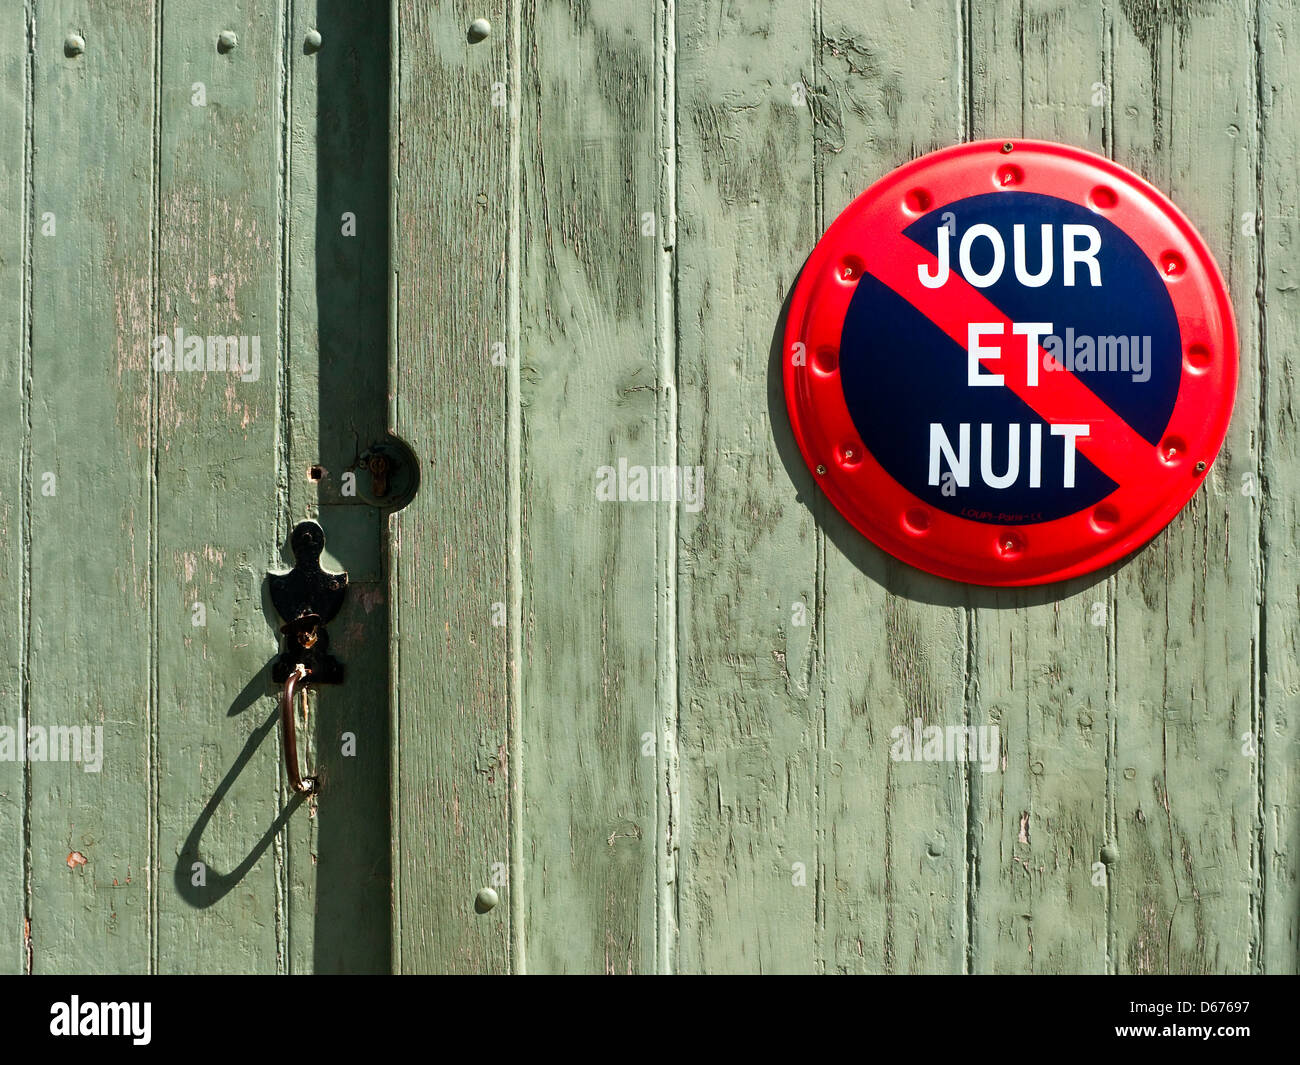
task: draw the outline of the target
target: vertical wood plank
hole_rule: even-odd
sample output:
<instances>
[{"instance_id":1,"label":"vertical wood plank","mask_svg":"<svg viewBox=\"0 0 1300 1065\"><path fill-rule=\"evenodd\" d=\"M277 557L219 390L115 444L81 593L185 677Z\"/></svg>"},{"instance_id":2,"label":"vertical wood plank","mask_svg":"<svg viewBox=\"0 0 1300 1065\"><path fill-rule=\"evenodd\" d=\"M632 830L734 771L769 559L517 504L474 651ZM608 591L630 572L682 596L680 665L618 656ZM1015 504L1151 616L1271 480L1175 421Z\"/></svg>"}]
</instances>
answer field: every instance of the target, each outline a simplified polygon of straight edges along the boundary
<instances>
[{"instance_id":1,"label":"vertical wood plank","mask_svg":"<svg viewBox=\"0 0 1300 1065\"><path fill-rule=\"evenodd\" d=\"M1253 487L1261 515L1263 613L1259 719L1255 728L1262 767L1262 831L1259 970L1268 973L1294 973L1300 970L1300 825L1300 720L1294 711L1294 695L1300 687L1300 623L1295 606L1300 599L1300 511L1294 486L1300 483L1300 437L1297 433L1298 402L1291 355L1300 331L1300 269L1296 260L1300 239L1300 218L1296 214L1300 185L1295 162L1300 156L1300 79L1294 57L1300 42L1300 11L1285 1L1261 4L1258 28L1263 145L1259 187L1263 267L1259 303L1254 309L1238 304L1242 319L1255 312L1261 320L1259 474L1251 486L1248 469L1238 469L1229 488L1244 495ZM1245 223L1239 227L1247 238L1253 227Z\"/></svg>"},{"instance_id":2,"label":"vertical wood plank","mask_svg":"<svg viewBox=\"0 0 1300 1065\"><path fill-rule=\"evenodd\" d=\"M998 727L1006 765L1002 773L972 775L971 931L970 967L973 972L1106 972L1107 966L1108 901L1106 885L1094 883L1094 868L1108 839L1108 736L1112 718L1114 602L1105 573L1045 588L1021 591L972 590L973 723ZM1106 154L1107 25L1103 7L1044 0L969 5L972 139L1026 137L1061 141Z\"/></svg>"},{"instance_id":3,"label":"vertical wood plank","mask_svg":"<svg viewBox=\"0 0 1300 1065\"><path fill-rule=\"evenodd\" d=\"M811 492L826 539L821 617L827 730L818 783L824 798L824 866L819 872L824 903L823 965L835 972L960 972L965 956L967 767L962 763L893 761L894 729L963 724L967 665L964 590L899 563L862 539L811 484L801 458L797 470L801 495ZM914 157L959 140L964 122L963 35L958 6L943 1L882 8L864 22L860 5L844 0L822 0L815 107L818 123L817 153L823 230L871 182ZM923 44L927 60L917 62Z\"/></svg>"},{"instance_id":4,"label":"vertical wood plank","mask_svg":"<svg viewBox=\"0 0 1300 1065\"><path fill-rule=\"evenodd\" d=\"M511 342L506 298L508 230L511 213L510 118L519 113L511 31L501 1L472 5L464 0L393 0L392 180L390 422L423 463L421 488L413 503L389 520L393 778L394 966L401 971L501 972L509 968L513 884L495 887L502 902L486 913L475 914L475 893L511 864L510 816L519 769L509 758L507 643L503 621L508 600L508 478L519 474L507 464L507 369L492 363L493 344ZM494 29L487 39L470 45L466 30L477 17L488 17Z\"/></svg>"},{"instance_id":5,"label":"vertical wood plank","mask_svg":"<svg viewBox=\"0 0 1300 1065\"><path fill-rule=\"evenodd\" d=\"M682 512L679 581L681 836L677 889L681 925L677 969L686 972L807 972L817 967L819 863L817 761L823 723L817 665L817 536L813 516L791 496L788 428L784 449L774 434L785 418L780 381L781 305L816 237L812 129L805 92L811 75L812 27L809 6L780 0L738 6L708 0L677 4L678 247L681 464L704 467L703 509Z\"/></svg>"},{"instance_id":6,"label":"vertical wood plank","mask_svg":"<svg viewBox=\"0 0 1300 1065\"><path fill-rule=\"evenodd\" d=\"M523 4L522 27L532 45L522 59L522 264L520 362L522 416L523 644L524 858L527 872L524 914L529 971L635 973L656 968L656 749L642 735L656 735L657 520L673 499L620 500L618 480L624 470L674 464L676 455L659 453L655 428L664 390L656 361L656 279L661 250L672 241L659 204L656 105L656 5L580 5L540 0Z\"/></svg>"},{"instance_id":7,"label":"vertical wood plank","mask_svg":"<svg viewBox=\"0 0 1300 1065\"><path fill-rule=\"evenodd\" d=\"M1120 972L1242 972L1255 967L1259 946L1254 892L1259 873L1259 793L1256 761L1244 754L1242 736L1257 729L1256 679L1259 662L1259 515L1255 501L1240 492L1241 475L1259 470L1259 377L1257 316L1253 311L1259 270L1256 235L1241 233L1243 214L1257 210L1257 121L1253 3L1239 0L1215 5L1166 7L1120 3L1115 14L1115 155L1166 191L1204 235L1226 276L1238 320L1242 369L1234 415L1226 443L1202 489L1160 537L1119 573L1117 589L1117 738L1115 743L1117 860L1109 870L1117 930L1113 962Z\"/></svg>"},{"instance_id":8,"label":"vertical wood plank","mask_svg":"<svg viewBox=\"0 0 1300 1065\"><path fill-rule=\"evenodd\" d=\"M31 603L28 724L33 728L102 728L102 767L87 773L88 761L41 761L29 747L31 969L36 972L145 972L151 964L150 739L150 379L148 345L152 313L150 228L154 70L154 4L149 0L118 3L40 0L35 5L32 209L39 225L31 251L33 276L31 331ZM64 39L75 30L87 39L84 55L67 56Z\"/></svg>"},{"instance_id":9,"label":"vertical wood plank","mask_svg":"<svg viewBox=\"0 0 1300 1065\"><path fill-rule=\"evenodd\" d=\"M324 566L349 573L349 594L330 628L331 652L345 667L345 683L313 691L313 721L304 749L323 785L312 815L293 818L287 857L291 972L377 972L390 970L390 883L387 584L381 562L382 514L346 482L348 472L367 490L370 476L358 468L359 453L385 437L387 426L388 134L389 33L386 6L345 0L295 0L285 54L288 67L287 271L284 295L288 348L287 528L310 516L320 521L327 539ZM304 44L312 29L321 35L319 51Z\"/></svg>"},{"instance_id":10,"label":"vertical wood plank","mask_svg":"<svg viewBox=\"0 0 1300 1065\"><path fill-rule=\"evenodd\" d=\"M0 152L0 302L0 344L11 356L0 361L0 448L8 459L0 473L0 725L16 734L25 711L24 688L27 605L26 600L28 554L24 538L29 504L26 470L30 461L27 436L28 299L31 281L26 255L32 236L28 198L28 97L29 83L28 12L25 5L12 5L0 15ZM24 924L26 913L26 765L11 756L0 761L0 930L0 973L18 973L28 968Z\"/></svg>"},{"instance_id":11,"label":"vertical wood plank","mask_svg":"<svg viewBox=\"0 0 1300 1065\"><path fill-rule=\"evenodd\" d=\"M167 972L277 972L287 968L283 827L291 816L306 818L311 812L287 795L278 743L277 712L266 667L278 650L278 619L264 600L265 571L281 566L276 540L284 532L275 505L281 438L281 196L282 104L283 4L246 1L218 10L197 0L169 0L162 26L158 241L159 335L195 337L247 337L250 364L256 338L259 361L245 374L215 369L206 369L157 372L157 610L159 936L157 966ZM237 47L221 52L217 38L228 29L237 35ZM195 603L206 611L206 625L195 626Z\"/></svg>"}]
</instances>

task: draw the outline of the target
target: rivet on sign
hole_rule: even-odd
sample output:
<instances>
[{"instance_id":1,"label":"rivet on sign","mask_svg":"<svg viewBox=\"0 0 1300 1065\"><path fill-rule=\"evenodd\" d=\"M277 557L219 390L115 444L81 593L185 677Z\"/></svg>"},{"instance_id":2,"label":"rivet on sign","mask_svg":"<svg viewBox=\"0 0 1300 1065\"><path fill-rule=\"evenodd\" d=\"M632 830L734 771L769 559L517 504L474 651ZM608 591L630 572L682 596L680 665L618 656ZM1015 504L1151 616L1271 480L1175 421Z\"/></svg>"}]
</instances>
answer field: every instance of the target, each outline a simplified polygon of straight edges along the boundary
<instances>
[{"instance_id":1,"label":"rivet on sign","mask_svg":"<svg viewBox=\"0 0 1300 1065\"><path fill-rule=\"evenodd\" d=\"M304 41L304 51L309 54L319 51L322 46L322 36L318 30L312 29L306 35Z\"/></svg>"},{"instance_id":2,"label":"rivet on sign","mask_svg":"<svg viewBox=\"0 0 1300 1065\"><path fill-rule=\"evenodd\" d=\"M858 256L851 254L843 257L837 267L839 279L844 282L855 282L861 277L865 270L865 264Z\"/></svg>"},{"instance_id":3,"label":"rivet on sign","mask_svg":"<svg viewBox=\"0 0 1300 1065\"><path fill-rule=\"evenodd\" d=\"M853 449L845 449L844 454L844 458L847 460L852 460L854 456L854 452Z\"/></svg>"},{"instance_id":4,"label":"rivet on sign","mask_svg":"<svg viewBox=\"0 0 1300 1065\"><path fill-rule=\"evenodd\" d=\"M487 38L491 31L491 26L489 21L485 18L476 18L470 25L467 36L471 43L477 43Z\"/></svg>"},{"instance_id":5,"label":"rivet on sign","mask_svg":"<svg viewBox=\"0 0 1300 1065\"><path fill-rule=\"evenodd\" d=\"M1203 473L1207 468L1207 463L1204 461L1198 461L1195 466L1196 473Z\"/></svg>"},{"instance_id":6,"label":"rivet on sign","mask_svg":"<svg viewBox=\"0 0 1300 1065\"><path fill-rule=\"evenodd\" d=\"M1013 142L1004 142L1000 150L1004 153L1010 153L1014 148Z\"/></svg>"},{"instance_id":7,"label":"rivet on sign","mask_svg":"<svg viewBox=\"0 0 1300 1065\"><path fill-rule=\"evenodd\" d=\"M64 47L65 54L70 57L74 57L83 54L85 50L85 41L83 37L78 34L73 33L68 35L65 40Z\"/></svg>"},{"instance_id":8,"label":"rivet on sign","mask_svg":"<svg viewBox=\"0 0 1300 1065\"><path fill-rule=\"evenodd\" d=\"M818 464L816 468L816 473L823 476L826 472L826 468L824 464Z\"/></svg>"},{"instance_id":9,"label":"rivet on sign","mask_svg":"<svg viewBox=\"0 0 1300 1065\"><path fill-rule=\"evenodd\" d=\"M238 43L238 38L234 31L228 30L221 32L218 37L217 47L219 52L223 53L227 53L235 49Z\"/></svg>"},{"instance_id":10,"label":"rivet on sign","mask_svg":"<svg viewBox=\"0 0 1300 1065\"><path fill-rule=\"evenodd\" d=\"M481 914L488 912L498 904L499 898L497 892L493 889L489 887L484 887L477 893L475 901L475 911Z\"/></svg>"},{"instance_id":11,"label":"rivet on sign","mask_svg":"<svg viewBox=\"0 0 1300 1065\"><path fill-rule=\"evenodd\" d=\"M1013 532L1003 532L999 537L997 544L998 549L1005 558L1014 558L1019 557L1025 549L1025 543L1021 536Z\"/></svg>"}]
</instances>

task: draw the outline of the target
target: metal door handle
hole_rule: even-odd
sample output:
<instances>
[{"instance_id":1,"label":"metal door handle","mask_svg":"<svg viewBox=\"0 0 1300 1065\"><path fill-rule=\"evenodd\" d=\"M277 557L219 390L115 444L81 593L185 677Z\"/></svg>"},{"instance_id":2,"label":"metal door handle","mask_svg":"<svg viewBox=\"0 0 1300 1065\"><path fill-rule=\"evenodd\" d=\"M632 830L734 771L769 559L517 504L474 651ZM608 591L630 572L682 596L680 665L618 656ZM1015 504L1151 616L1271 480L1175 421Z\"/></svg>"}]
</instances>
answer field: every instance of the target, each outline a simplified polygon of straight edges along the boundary
<instances>
[{"instance_id":1,"label":"metal door handle","mask_svg":"<svg viewBox=\"0 0 1300 1065\"><path fill-rule=\"evenodd\" d=\"M309 672L304 664L298 663L285 681L281 709L281 717L284 753L289 784L297 792L309 794L317 790L318 778L314 776L301 777L299 769L293 701L296 690L301 696L305 720L308 708L306 680Z\"/></svg>"},{"instance_id":2,"label":"metal door handle","mask_svg":"<svg viewBox=\"0 0 1300 1065\"><path fill-rule=\"evenodd\" d=\"M321 525L306 520L294 528L289 541L296 561L293 569L285 574L268 574L271 600L285 622L281 629L285 636L285 649L272 667L272 680L283 684L281 715L284 753L289 781L295 791L306 794L320 791L320 778L314 775L303 777L299 770L294 713L294 696L300 692L305 717L308 684L341 683L344 675L343 666L328 651L329 640L325 625L338 614L346 594L348 579L347 573L331 573L323 570L319 563L325 540Z\"/></svg>"}]
</instances>

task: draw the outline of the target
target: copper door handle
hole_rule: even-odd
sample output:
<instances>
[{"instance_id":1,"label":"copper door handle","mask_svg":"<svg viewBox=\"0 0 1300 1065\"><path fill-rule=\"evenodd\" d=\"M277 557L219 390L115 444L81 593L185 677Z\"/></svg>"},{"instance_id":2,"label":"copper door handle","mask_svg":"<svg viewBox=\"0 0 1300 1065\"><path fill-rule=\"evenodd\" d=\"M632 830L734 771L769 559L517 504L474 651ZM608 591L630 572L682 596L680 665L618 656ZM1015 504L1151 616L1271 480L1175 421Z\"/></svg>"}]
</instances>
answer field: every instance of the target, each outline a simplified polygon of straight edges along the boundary
<instances>
[{"instance_id":1,"label":"copper door handle","mask_svg":"<svg viewBox=\"0 0 1300 1065\"><path fill-rule=\"evenodd\" d=\"M307 667L300 662L286 678L281 703L281 719L285 762L290 785L297 793L310 794L318 790L318 778L314 776L301 776L299 768L293 701L296 692L300 693L305 717L308 708L306 679L308 675Z\"/></svg>"}]
</instances>

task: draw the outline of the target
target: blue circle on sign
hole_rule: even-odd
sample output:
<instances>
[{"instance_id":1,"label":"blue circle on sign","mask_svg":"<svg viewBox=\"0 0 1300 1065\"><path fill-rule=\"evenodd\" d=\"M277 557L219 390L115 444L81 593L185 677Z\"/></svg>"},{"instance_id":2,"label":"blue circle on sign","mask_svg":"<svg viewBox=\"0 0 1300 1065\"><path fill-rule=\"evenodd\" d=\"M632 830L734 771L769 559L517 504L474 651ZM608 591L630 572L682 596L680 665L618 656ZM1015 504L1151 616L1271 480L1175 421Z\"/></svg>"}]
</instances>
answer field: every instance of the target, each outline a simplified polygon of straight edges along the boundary
<instances>
[{"instance_id":1,"label":"blue circle on sign","mask_svg":"<svg viewBox=\"0 0 1300 1065\"><path fill-rule=\"evenodd\" d=\"M856 285L842 328L839 367L847 408L867 450L896 481L925 503L953 515L987 523L1018 524L1056 520L1098 503L1118 486L1009 387L971 387L968 381L968 351L923 313L870 274L870 263ZM957 249L963 233L979 223L997 230L1006 254L1002 275L980 291L1005 317L1016 323L1051 323L1053 329L1039 343L1059 368L1042 367L1039 372L1071 372L1139 436L1158 446L1174 408L1181 382L1182 358L1179 324L1164 279L1150 259L1124 231L1097 213L1067 200L1035 193L1004 191L966 198L935 209L907 227L903 234L933 255L939 255L939 227L948 227L952 274L960 278ZM1087 264L1080 264L1072 286L1067 286L1059 241L1049 278L1037 288L1019 282L1012 262L1016 224L1024 225L1025 271L1034 276L1043 268L1039 227L1048 223L1056 235L1068 224L1096 227L1102 240L1095 256L1102 284L1090 284ZM967 455L967 485L954 486L950 461L941 463L947 476L932 484L933 450L944 457ZM970 241L969 271L983 276L993 269L995 252L991 239ZM1031 438L1040 450L1039 484L1032 487L1027 456ZM1006 356L1023 349L1023 338L990 336L986 345L1007 344ZM1067 449L1073 452L1073 485L1066 485ZM936 423L947 451L937 445Z\"/></svg>"}]
</instances>

